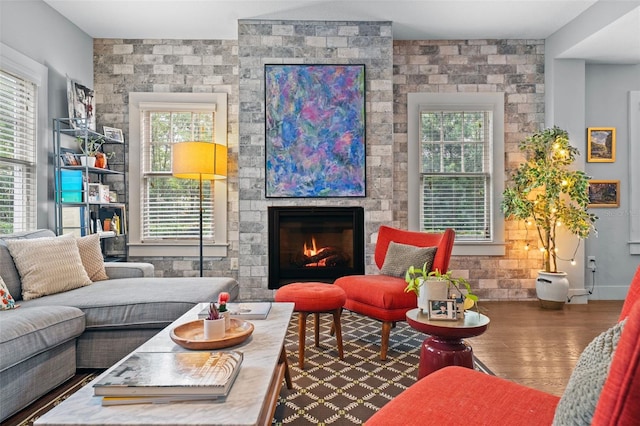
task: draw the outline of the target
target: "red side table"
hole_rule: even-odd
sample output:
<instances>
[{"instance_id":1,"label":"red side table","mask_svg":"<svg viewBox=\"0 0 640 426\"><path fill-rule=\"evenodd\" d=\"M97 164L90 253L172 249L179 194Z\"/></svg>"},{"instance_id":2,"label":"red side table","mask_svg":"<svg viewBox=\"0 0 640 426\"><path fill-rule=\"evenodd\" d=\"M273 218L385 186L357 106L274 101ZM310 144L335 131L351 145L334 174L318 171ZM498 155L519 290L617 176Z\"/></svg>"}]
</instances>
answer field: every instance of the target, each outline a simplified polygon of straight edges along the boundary
<instances>
[{"instance_id":1,"label":"red side table","mask_svg":"<svg viewBox=\"0 0 640 426\"><path fill-rule=\"evenodd\" d=\"M431 335L424 340L421 348L418 379L446 366L455 365L473 368L473 354L471 346L462 339L482 335L486 330L490 321L487 316L473 311L467 311L463 319L455 321L430 320L427 314L417 308L406 312L406 318L409 325L416 330Z\"/></svg>"}]
</instances>

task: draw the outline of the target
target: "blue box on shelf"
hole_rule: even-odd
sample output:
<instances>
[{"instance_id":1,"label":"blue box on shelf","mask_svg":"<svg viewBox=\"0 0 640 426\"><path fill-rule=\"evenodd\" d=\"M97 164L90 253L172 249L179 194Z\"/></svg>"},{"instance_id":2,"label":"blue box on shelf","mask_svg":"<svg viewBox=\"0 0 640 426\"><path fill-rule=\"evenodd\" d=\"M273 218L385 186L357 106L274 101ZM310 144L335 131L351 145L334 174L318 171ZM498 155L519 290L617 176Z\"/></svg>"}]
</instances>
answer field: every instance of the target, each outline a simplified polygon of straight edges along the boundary
<instances>
[{"instance_id":1,"label":"blue box on shelf","mask_svg":"<svg viewBox=\"0 0 640 426\"><path fill-rule=\"evenodd\" d=\"M83 182L82 171L78 170L61 170L61 187L62 191L61 196L61 201L64 203L83 202Z\"/></svg>"}]
</instances>

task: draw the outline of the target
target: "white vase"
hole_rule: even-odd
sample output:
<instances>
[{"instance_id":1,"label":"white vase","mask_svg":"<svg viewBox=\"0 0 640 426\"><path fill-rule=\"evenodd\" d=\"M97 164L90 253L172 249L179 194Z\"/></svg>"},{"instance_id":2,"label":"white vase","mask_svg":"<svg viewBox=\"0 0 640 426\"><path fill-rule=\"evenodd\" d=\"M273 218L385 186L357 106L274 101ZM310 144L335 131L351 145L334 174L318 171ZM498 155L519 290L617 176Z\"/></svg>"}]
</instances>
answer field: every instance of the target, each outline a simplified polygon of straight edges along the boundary
<instances>
[{"instance_id":1,"label":"white vase","mask_svg":"<svg viewBox=\"0 0 640 426\"><path fill-rule=\"evenodd\" d=\"M223 311L225 312L220 312L220 316L224 318L225 322L225 330L229 330L231 327L231 321L230 312L228 311Z\"/></svg>"},{"instance_id":2,"label":"white vase","mask_svg":"<svg viewBox=\"0 0 640 426\"><path fill-rule=\"evenodd\" d=\"M211 320L205 319L203 320L204 332L204 340L216 340L224 338L225 334L225 321L224 317L219 319Z\"/></svg>"},{"instance_id":3,"label":"white vase","mask_svg":"<svg viewBox=\"0 0 640 426\"><path fill-rule=\"evenodd\" d=\"M423 281L419 288L418 301L418 308L422 309L424 313L429 311L429 300L443 300L448 299L447 292L447 282L442 280L432 279L428 279Z\"/></svg>"},{"instance_id":4,"label":"white vase","mask_svg":"<svg viewBox=\"0 0 640 426\"><path fill-rule=\"evenodd\" d=\"M554 273L542 271L538 271L538 277L536 281L536 293L542 307L548 309L562 309L568 298L569 284L567 277L567 273L563 272Z\"/></svg>"},{"instance_id":5,"label":"white vase","mask_svg":"<svg viewBox=\"0 0 640 426\"><path fill-rule=\"evenodd\" d=\"M95 167L96 159L96 157L83 155L84 156L80 156L81 165L84 166Z\"/></svg>"}]
</instances>

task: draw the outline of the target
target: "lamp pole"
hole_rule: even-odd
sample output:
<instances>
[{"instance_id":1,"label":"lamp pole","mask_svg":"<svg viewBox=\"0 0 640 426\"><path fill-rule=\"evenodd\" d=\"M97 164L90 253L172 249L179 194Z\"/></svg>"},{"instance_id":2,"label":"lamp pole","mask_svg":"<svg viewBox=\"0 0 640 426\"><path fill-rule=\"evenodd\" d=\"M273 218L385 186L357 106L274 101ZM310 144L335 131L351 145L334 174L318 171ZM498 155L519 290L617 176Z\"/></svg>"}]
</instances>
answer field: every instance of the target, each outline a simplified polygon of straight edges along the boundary
<instances>
[{"instance_id":1,"label":"lamp pole","mask_svg":"<svg viewBox=\"0 0 640 426\"><path fill-rule=\"evenodd\" d=\"M202 178L202 173L199 176L199 231L200 243L199 247L200 263L200 277L203 277L203 201Z\"/></svg>"}]
</instances>

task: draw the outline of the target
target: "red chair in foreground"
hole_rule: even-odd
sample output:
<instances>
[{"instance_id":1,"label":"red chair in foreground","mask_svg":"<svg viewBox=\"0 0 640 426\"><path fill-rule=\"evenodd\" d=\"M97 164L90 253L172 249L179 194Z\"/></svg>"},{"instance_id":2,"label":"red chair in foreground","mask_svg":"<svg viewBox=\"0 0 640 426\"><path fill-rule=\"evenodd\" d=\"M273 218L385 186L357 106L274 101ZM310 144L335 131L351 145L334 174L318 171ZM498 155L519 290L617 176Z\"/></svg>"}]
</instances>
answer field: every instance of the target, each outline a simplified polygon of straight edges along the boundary
<instances>
[{"instance_id":1,"label":"red chair in foreground","mask_svg":"<svg viewBox=\"0 0 640 426\"><path fill-rule=\"evenodd\" d=\"M405 293L406 283L404 279L404 270L400 276L378 275L355 275L338 278L334 283L345 291L347 297L344 308L353 312L360 314L382 321L381 348L380 359L385 361L388 348L390 331L395 322L406 320L406 312L417 307L417 299L415 293ZM374 256L375 263L382 271L388 252L389 246L391 242L418 247L437 247L431 269L447 272L456 233L451 228L437 234L402 230L382 225L379 230Z\"/></svg>"}]
</instances>

